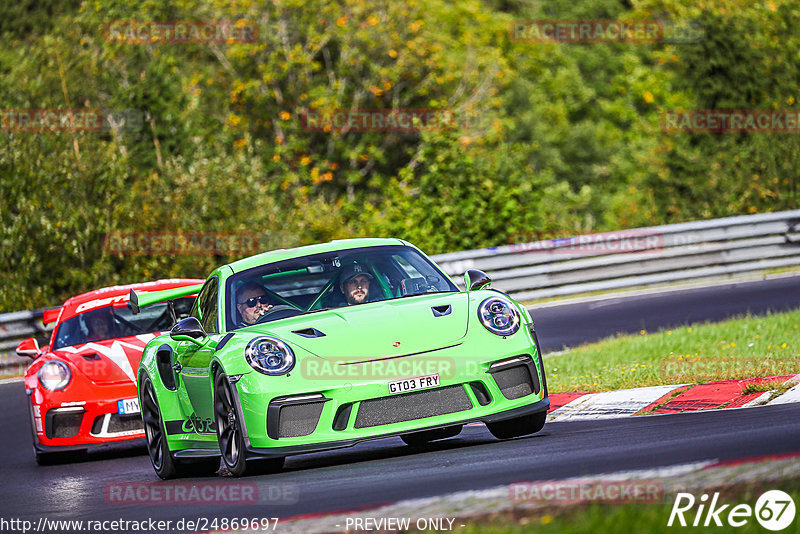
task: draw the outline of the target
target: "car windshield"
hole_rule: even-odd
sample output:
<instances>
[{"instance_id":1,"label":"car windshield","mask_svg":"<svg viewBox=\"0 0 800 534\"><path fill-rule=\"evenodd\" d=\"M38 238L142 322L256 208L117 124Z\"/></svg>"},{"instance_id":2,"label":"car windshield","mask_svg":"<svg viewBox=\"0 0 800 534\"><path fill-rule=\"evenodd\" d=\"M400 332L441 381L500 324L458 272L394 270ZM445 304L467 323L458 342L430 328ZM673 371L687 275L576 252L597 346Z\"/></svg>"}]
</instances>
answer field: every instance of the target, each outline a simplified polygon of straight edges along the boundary
<instances>
[{"instance_id":1,"label":"car windshield","mask_svg":"<svg viewBox=\"0 0 800 534\"><path fill-rule=\"evenodd\" d=\"M369 247L317 254L256 267L230 277L227 282L227 329L232 330L254 324L317 311L423 294L458 291L455 285L433 264L415 249L401 245Z\"/></svg>"},{"instance_id":2,"label":"car windshield","mask_svg":"<svg viewBox=\"0 0 800 534\"><path fill-rule=\"evenodd\" d=\"M57 328L53 345L53 349L57 349L86 343L168 330L173 324L172 318L167 307L167 303L163 302L142 308L140 313L134 315L130 308L108 306L87 311L60 323ZM192 304L195 299L192 296L174 300L176 317L187 317Z\"/></svg>"}]
</instances>

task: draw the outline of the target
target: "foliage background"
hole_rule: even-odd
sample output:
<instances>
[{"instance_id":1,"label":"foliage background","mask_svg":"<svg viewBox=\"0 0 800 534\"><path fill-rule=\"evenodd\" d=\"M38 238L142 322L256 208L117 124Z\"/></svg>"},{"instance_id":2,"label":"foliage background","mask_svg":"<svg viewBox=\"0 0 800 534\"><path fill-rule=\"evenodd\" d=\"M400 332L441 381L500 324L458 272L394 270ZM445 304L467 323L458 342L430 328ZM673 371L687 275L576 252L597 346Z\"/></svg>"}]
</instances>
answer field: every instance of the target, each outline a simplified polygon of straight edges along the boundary
<instances>
[{"instance_id":1,"label":"foliage background","mask_svg":"<svg viewBox=\"0 0 800 534\"><path fill-rule=\"evenodd\" d=\"M601 231L798 207L799 140L787 134L667 134L660 129L659 118L668 109L797 109L800 56L800 8L796 1L558 0L402 0L397 2L352 0L192 0L127 2L123 0L24 0L0 5L0 93L3 108L95 108L139 111L143 120L136 128L79 133L30 133L0 130L0 259L5 275L0 291L0 312L54 305L79 292L105 285L174 276L204 276L213 266L236 258L224 256L126 256L107 253L102 246L108 232L255 232L263 250L355 236L394 236L408 239L430 253L500 245L520 233ZM675 38L660 43L570 44L518 42L508 32L515 19L645 19L660 18ZM454 130L408 133L304 131L300 117L307 108L427 108L452 110L461 120ZM260 37L258 44L127 44L106 42L104 28L110 21L216 20L256 20Z\"/></svg>"}]
</instances>

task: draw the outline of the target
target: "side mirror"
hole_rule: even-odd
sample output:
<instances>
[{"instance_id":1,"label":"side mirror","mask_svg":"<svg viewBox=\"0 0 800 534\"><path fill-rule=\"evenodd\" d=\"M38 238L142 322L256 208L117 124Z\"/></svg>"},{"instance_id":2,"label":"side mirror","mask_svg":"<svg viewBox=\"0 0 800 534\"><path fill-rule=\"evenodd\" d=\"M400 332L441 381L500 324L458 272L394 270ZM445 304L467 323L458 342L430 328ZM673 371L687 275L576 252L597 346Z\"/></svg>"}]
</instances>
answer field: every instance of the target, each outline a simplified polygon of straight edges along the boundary
<instances>
[{"instance_id":1,"label":"side mirror","mask_svg":"<svg viewBox=\"0 0 800 534\"><path fill-rule=\"evenodd\" d=\"M199 346L203 344L200 340L207 336L200 323L195 317L187 317L174 325L170 331L170 336L173 340L180 341L189 341Z\"/></svg>"},{"instance_id":2,"label":"side mirror","mask_svg":"<svg viewBox=\"0 0 800 534\"><path fill-rule=\"evenodd\" d=\"M485 288L491 284L491 280L487 274L479 270L470 269L464 274L465 284L469 291L473 291Z\"/></svg>"},{"instance_id":3,"label":"side mirror","mask_svg":"<svg viewBox=\"0 0 800 534\"><path fill-rule=\"evenodd\" d=\"M38 343L35 338L27 338L22 341L17 345L16 350L16 354L20 356L27 357L34 359L39 355L41 351Z\"/></svg>"}]
</instances>

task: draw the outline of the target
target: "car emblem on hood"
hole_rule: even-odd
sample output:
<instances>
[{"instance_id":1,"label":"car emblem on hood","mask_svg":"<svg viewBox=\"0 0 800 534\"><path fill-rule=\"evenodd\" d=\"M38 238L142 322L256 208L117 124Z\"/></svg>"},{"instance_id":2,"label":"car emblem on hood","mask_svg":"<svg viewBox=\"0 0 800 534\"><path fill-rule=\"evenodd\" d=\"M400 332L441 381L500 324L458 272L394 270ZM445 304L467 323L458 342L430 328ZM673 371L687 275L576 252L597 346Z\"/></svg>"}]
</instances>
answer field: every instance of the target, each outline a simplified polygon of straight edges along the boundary
<instances>
[{"instance_id":1,"label":"car emblem on hood","mask_svg":"<svg viewBox=\"0 0 800 534\"><path fill-rule=\"evenodd\" d=\"M399 347L401 344L401 342L397 341L396 341L392 343L393 347Z\"/></svg>"}]
</instances>

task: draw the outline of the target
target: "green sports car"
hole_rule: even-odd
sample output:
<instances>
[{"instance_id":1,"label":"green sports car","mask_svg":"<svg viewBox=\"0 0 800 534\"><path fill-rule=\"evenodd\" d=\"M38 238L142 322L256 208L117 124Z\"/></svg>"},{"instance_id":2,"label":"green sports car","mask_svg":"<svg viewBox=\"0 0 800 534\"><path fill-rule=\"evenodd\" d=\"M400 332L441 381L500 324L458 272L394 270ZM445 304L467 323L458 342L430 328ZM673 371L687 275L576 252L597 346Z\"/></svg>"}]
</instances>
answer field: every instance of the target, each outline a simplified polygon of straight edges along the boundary
<instances>
[{"instance_id":1,"label":"green sports car","mask_svg":"<svg viewBox=\"0 0 800 534\"><path fill-rule=\"evenodd\" d=\"M503 439L535 433L543 427L549 404L543 364L529 311L503 293L489 288L490 280L483 272L472 270L465 274L466 290L462 291L418 248L399 239L353 239L260 254L216 268L202 285L130 296L133 309L199 292L190 315L146 345L138 372L139 396L149 455L160 478L213 473L219 468L219 456L232 475L280 470L287 455L346 447L367 440L397 435L413 447L457 435L466 423L483 422L494 436Z\"/></svg>"}]
</instances>

